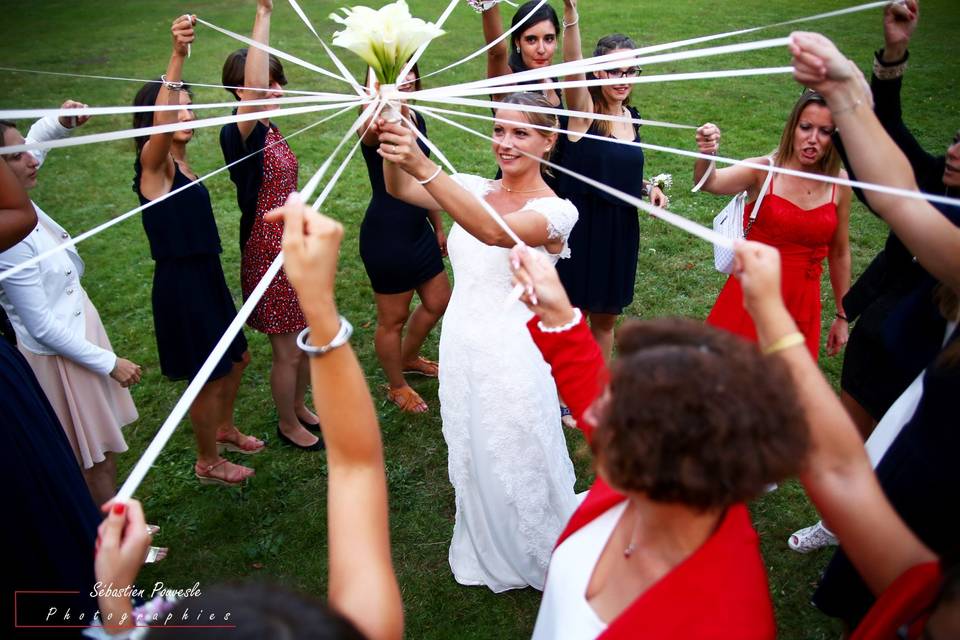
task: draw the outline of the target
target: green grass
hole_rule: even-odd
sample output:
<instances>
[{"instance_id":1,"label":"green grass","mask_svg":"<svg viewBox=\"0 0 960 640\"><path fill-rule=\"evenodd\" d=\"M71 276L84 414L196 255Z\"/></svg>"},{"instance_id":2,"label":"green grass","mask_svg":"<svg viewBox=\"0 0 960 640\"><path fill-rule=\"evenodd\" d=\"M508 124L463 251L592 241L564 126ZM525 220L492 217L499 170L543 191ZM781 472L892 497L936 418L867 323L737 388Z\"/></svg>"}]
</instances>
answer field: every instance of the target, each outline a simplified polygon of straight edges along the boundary
<instances>
[{"instance_id":1,"label":"green grass","mask_svg":"<svg viewBox=\"0 0 960 640\"><path fill-rule=\"evenodd\" d=\"M330 196L325 212L343 221L347 229L337 289L338 305L357 327L353 341L374 392L385 439L394 555L407 613L410 638L528 638L540 598L533 589L494 595L485 589L457 586L446 563L454 510L433 380L414 384L432 407L423 417L400 414L376 389L384 380L371 347L376 308L357 250L357 233L369 195L366 171L356 159ZM326 580L325 456L301 455L275 445L250 461L258 475L244 491L201 488L192 476L193 443L189 425L181 426L138 492L151 519L164 528L156 542L172 548L168 560L143 570L144 583L161 580L176 588L238 578L269 578L308 592L323 594ZM0 30L4 66L139 78L159 76L169 55L169 24L176 15L191 11L222 27L248 34L253 18L253 0L142 1L122 3L48 0L7 4ZM142 418L125 430L131 451L119 457L121 478L127 474L185 387L160 377L150 312L151 259L140 223L131 219L81 245L88 271L83 282L101 313L117 353L145 366L144 380L132 391ZM645 117L688 124L714 121L724 130L724 152L735 157L758 155L773 149L799 87L786 75L640 86L633 96ZM738 2L594 0L582 3L584 41L590 43L609 32L627 32L643 45L770 23L853 4L837 0L800 3L783 0L742 0ZM75 234L134 207L131 143L119 142L52 151L33 198ZM807 603L827 553L798 556L786 550L785 536L816 517L798 485L791 482L751 506L760 533L782 638L833 638L840 630ZM704 318L724 281L712 268L712 249L701 241L644 216L636 297L628 315L648 318L670 314ZM953 37L960 27L960 12L954 0L925 0L921 25L915 36L904 101L909 123L927 149L942 151L960 121L960 102L943 98L960 95ZM129 104L139 84L4 72L1 107L53 107L68 97L96 105ZM247 431L271 441L276 421L268 386L270 351L264 336L248 330L253 361L244 378L237 409L238 423ZM865 69L882 41L879 10L805 26L825 32ZM648 173L672 172L676 182L671 196L674 210L707 224L725 199L689 193L691 162L677 156L650 152L647 158ZM223 262L228 281L239 299L238 215L233 185L224 173L208 181L224 245ZM462 6L451 15L447 35L431 46L421 65L425 72L462 57L482 44L478 17ZM317 43L285 2L276 2L272 45L332 69ZM493 163L485 143L433 122L430 135L460 170L489 174ZM202 26L186 69L186 79L218 84L221 61L239 44ZM305 176L311 176L343 133L348 115L291 141ZM647 66L646 73L788 64L788 54L779 48L712 60ZM851 220L854 272L859 274L883 243L885 228L857 204ZM189 152L194 169L203 174L223 165L214 129L199 130ZM344 86L287 63L290 88L345 90ZM484 61L480 58L428 81L428 86L482 78ZM648 128L643 133L648 142L693 149L690 132ZM326 16L338 4L301 0L325 38L333 30ZM569 436L582 490L592 477L578 437ZM92 119L83 133L128 128L125 116ZM447 3L443 0L410 0L414 13L432 19ZM223 90L197 88L195 102L225 101ZM314 121L299 115L278 123L287 134ZM836 383L841 360L822 358L823 370ZM832 316L829 283L824 279L824 333ZM782 28L756 34L757 39L786 35ZM436 354L436 335L432 336L426 352ZM344 58L359 76L361 65Z\"/></svg>"}]
</instances>

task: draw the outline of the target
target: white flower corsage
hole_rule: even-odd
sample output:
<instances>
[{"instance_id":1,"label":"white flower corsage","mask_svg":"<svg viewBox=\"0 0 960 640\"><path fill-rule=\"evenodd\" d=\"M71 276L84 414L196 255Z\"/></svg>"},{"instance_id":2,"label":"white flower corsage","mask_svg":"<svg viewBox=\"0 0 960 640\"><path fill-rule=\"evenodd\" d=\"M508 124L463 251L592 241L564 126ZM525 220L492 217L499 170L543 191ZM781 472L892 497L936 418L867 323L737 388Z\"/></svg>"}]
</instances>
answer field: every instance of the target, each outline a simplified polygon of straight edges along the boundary
<instances>
[{"instance_id":1,"label":"white flower corsage","mask_svg":"<svg viewBox=\"0 0 960 640\"><path fill-rule=\"evenodd\" d=\"M663 173L664 174L659 174L649 179L649 189L651 190L655 187L660 189L661 191L665 192L671 188L673 180L671 174Z\"/></svg>"}]
</instances>

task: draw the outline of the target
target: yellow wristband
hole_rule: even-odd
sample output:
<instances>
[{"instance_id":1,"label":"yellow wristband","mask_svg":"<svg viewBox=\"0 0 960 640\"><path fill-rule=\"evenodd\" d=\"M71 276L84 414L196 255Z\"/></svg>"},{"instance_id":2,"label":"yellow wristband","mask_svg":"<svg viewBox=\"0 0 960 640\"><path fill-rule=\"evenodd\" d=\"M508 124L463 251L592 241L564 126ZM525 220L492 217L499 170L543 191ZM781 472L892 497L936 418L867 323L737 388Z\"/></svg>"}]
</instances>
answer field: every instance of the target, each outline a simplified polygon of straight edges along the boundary
<instances>
[{"instance_id":1,"label":"yellow wristband","mask_svg":"<svg viewBox=\"0 0 960 640\"><path fill-rule=\"evenodd\" d=\"M765 355L769 355L786 349L795 346L805 343L805 336L799 332L794 332L785 335L773 343L763 349L762 352Z\"/></svg>"}]
</instances>

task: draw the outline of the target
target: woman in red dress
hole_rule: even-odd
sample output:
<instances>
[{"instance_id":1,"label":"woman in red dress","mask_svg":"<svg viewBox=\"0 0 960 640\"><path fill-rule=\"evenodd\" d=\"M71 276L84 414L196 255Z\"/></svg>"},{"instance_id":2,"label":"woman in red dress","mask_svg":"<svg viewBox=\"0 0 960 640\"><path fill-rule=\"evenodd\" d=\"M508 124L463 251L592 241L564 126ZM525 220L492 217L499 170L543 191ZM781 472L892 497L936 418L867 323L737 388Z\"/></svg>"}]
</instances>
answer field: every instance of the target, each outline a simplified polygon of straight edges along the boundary
<instances>
[{"instance_id":1,"label":"woman in red dress","mask_svg":"<svg viewBox=\"0 0 960 640\"><path fill-rule=\"evenodd\" d=\"M823 258L828 258L836 314L827 339L827 355L838 354L847 340L849 327L841 302L850 286L851 268L848 227L851 192L849 188L783 174L774 174L754 222L749 219L768 172L741 166L713 171L701 189L722 196L747 191L750 202L744 213L744 223L748 238L778 248L783 262L783 294L787 307L806 339L807 346L815 361L820 353L821 299L820 286ZM840 158L832 143L833 120L822 96L814 92L805 92L795 104L772 159L776 166L799 171L832 176L843 175ZM742 290L736 278L729 277L707 319L708 324L725 329L754 342L758 339L753 322L743 307ZM721 131L709 122L697 130L697 141L701 153L716 154ZM709 166L707 160L696 160L694 179L699 181ZM767 158L750 158L753 163L766 164Z\"/></svg>"},{"instance_id":2,"label":"woman in red dress","mask_svg":"<svg viewBox=\"0 0 960 640\"><path fill-rule=\"evenodd\" d=\"M241 102L237 113L264 111L264 119L229 124L221 130L220 141L226 162L234 162L256 151L262 151L230 168L231 178L236 184L240 209L241 281L244 300L249 297L281 250L283 222L266 222L264 214L284 205L290 193L297 189L298 161L276 126L269 119L269 110L276 106L243 106L245 101L281 97L281 85L287 83L278 60L259 48L253 47L234 52L225 61L222 78L225 86L251 88L230 90ZM319 431L318 417L305 405L305 395L309 378L308 360L296 346L296 337L307 325L296 294L282 270L274 279L247 321L251 327L269 336L273 354L270 384L279 419L277 434L281 441L303 450L314 451L322 449L323 441L307 430ZM258 42L268 44L273 0L259 0L252 38Z\"/></svg>"},{"instance_id":3,"label":"woman in red dress","mask_svg":"<svg viewBox=\"0 0 960 640\"><path fill-rule=\"evenodd\" d=\"M598 479L568 523L551 558L533 640L561 637L573 640L592 638L726 638L773 640L776 631L763 560L745 502L763 493L767 484L797 474L808 447L808 430L785 368L767 361L748 343L696 321L677 319L625 323L617 335L618 355L608 375L603 356L580 311L572 307L555 270L538 252L519 249L512 253L515 278L527 286L523 299L536 315L527 325L595 456ZM751 394L733 394L733 390L751 388Z\"/></svg>"}]
</instances>

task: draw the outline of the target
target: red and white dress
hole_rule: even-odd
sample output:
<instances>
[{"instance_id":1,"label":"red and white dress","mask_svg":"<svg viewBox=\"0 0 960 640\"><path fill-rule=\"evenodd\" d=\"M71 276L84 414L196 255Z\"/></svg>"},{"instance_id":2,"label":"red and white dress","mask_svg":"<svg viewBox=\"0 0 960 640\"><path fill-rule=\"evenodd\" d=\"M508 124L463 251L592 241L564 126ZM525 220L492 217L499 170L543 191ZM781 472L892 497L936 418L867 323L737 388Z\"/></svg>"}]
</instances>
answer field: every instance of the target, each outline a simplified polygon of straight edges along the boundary
<instances>
[{"instance_id":1,"label":"red and white dress","mask_svg":"<svg viewBox=\"0 0 960 640\"><path fill-rule=\"evenodd\" d=\"M296 190L298 181L298 160L275 127L271 125L267 134L263 154L263 174L258 193L255 220L249 237L243 249L241 261L241 282L244 300L248 298L280 251L283 228L283 222L273 223L264 221L264 215L270 211L284 205L290 193ZM272 282L247 321L252 328L267 334L282 334L302 331L307 325L295 292L282 269Z\"/></svg>"},{"instance_id":2,"label":"red and white dress","mask_svg":"<svg viewBox=\"0 0 960 640\"><path fill-rule=\"evenodd\" d=\"M581 580L562 578L578 573L561 570L554 574L554 565L569 541L577 543L576 533L589 530L595 521L608 520L599 535L608 536L626 498L598 477L561 535L551 561L534 637L574 637L566 631L577 629L585 631L583 637L597 637L605 640L634 638L695 640L706 639L773 640L777 634L765 570L759 547L759 541L744 503L730 506L716 530L701 547L640 595L613 620L601 621L586 601L577 607L574 598L585 599L585 583ZM538 318L534 317L527 324L533 339L551 368L558 390L589 441L593 428L584 417L583 413L604 388L608 375L602 355L584 319L570 330L559 332L544 332L538 325ZM588 567L585 573L588 581L594 567ZM570 615L580 615L581 619L570 619Z\"/></svg>"}]
</instances>

